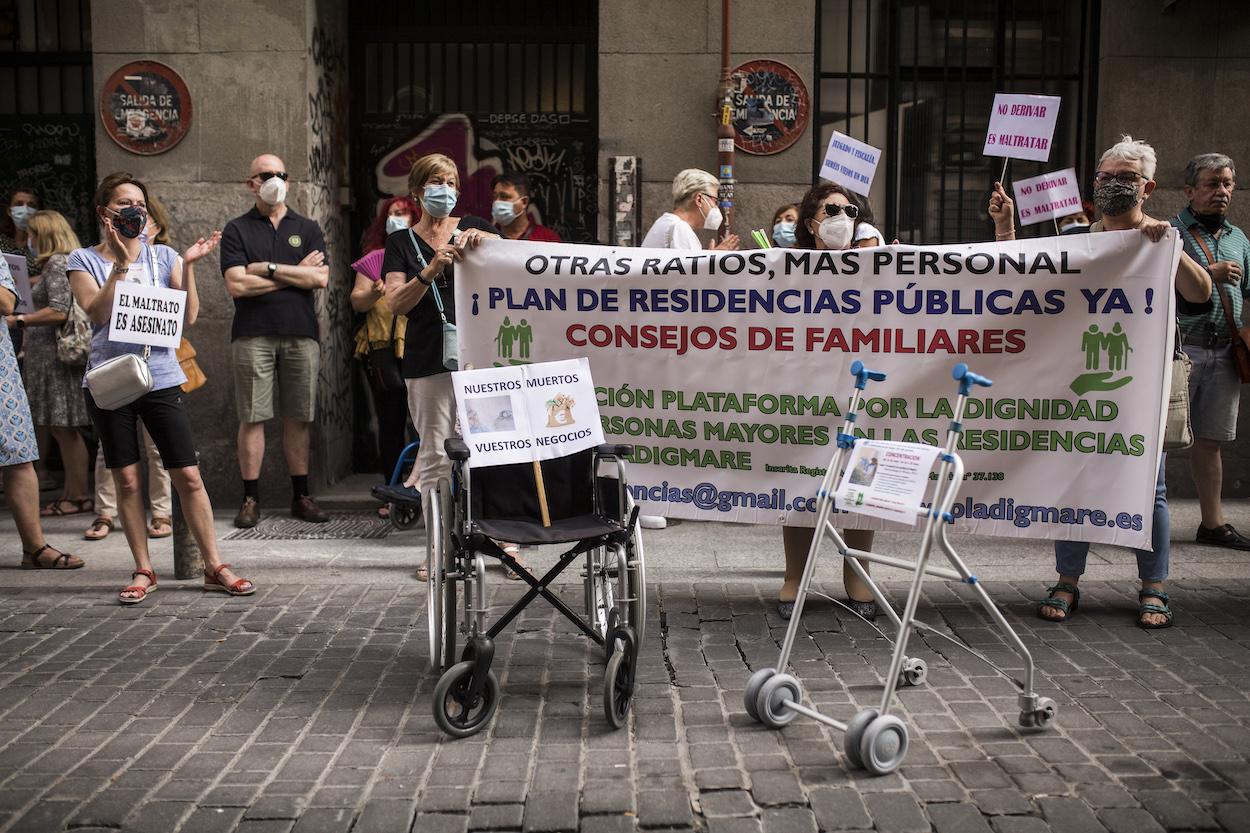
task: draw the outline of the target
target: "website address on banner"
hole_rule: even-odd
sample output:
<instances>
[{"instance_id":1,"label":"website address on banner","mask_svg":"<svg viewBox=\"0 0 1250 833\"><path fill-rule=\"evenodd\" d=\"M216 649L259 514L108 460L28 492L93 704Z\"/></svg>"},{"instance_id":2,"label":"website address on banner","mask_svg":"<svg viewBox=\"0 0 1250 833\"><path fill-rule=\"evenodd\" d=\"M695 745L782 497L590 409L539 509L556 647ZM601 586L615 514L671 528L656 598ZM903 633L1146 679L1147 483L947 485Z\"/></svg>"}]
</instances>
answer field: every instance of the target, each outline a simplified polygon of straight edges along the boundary
<instances>
[{"instance_id":1,"label":"website address on banner","mask_svg":"<svg viewBox=\"0 0 1250 833\"><path fill-rule=\"evenodd\" d=\"M818 500L814 497L789 497L785 488L775 488L767 492L753 492L722 490L707 481L692 487L676 487L665 481L658 485L632 484L628 487L634 500L656 503L690 504L701 510L727 513L746 508L765 510L816 513ZM1102 510L1079 507L1061 507L1014 503L1014 499L1004 498L989 504L967 498L952 505L951 514L954 519L1009 521L1018 528L1027 528L1036 523L1082 526L1110 527L1141 532L1143 526L1142 515L1123 512L1112 514Z\"/></svg>"}]
</instances>

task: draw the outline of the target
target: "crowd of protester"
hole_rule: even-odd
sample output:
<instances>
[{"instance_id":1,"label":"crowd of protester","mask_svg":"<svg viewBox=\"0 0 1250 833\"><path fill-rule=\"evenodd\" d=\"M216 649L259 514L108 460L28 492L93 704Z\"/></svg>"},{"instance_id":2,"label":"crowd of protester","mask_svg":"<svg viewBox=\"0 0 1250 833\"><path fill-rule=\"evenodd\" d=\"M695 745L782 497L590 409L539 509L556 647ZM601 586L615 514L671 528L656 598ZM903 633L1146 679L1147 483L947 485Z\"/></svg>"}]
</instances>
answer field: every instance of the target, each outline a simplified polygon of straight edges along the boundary
<instances>
[{"instance_id":1,"label":"crowd of protester","mask_svg":"<svg viewBox=\"0 0 1250 833\"><path fill-rule=\"evenodd\" d=\"M93 204L99 243L83 248L64 215L41 205L35 184L13 188L0 227L0 250L26 257L34 309L15 314L16 290L7 265L1 268L0 397L7 416L0 428L0 471L23 544L23 568L73 569L84 560L47 544L39 517L95 513L85 538L98 541L120 524L135 560L132 581L117 596L122 604L138 604L158 587L147 544L172 532L171 489L176 490L205 562L204 588L247 596L256 586L221 563L187 413L188 381L177 351L152 347L147 360L155 381L152 392L119 409L99 408L82 378L102 361L143 348L109 341L107 329L117 283L135 279L188 292L186 326L199 314L193 265L220 245L220 268L234 305L231 352L241 492L235 526L251 528L263 517L259 485L267 422L280 417L283 456L291 479L291 516L312 524L329 520L309 489L309 436L315 413L320 352L315 296L330 285L324 238L318 223L287 206L288 174L280 157L266 153L253 160L245 180L252 206L181 252L171 249L171 218L145 184L123 172L102 179ZM383 200L362 238L349 300L361 319L355 341L375 419L377 473L391 479L407 442L420 438L419 450L403 480L413 495L451 473L443 442L456 433L454 396L442 355L444 322L455 323L455 266L487 237L560 243L558 234L538 221L526 175L509 171L494 178L490 219L457 212L460 174L451 158L431 153L413 162L406 193ZM1156 154L1148 144L1125 137L1102 155L1091 183L1091 202L1055 225L1059 235L1138 229L1143 247L1156 244L1173 225L1185 243L1176 278L1181 340L1193 363L1191 393L1196 441L1190 461L1203 512L1197 542L1250 551L1250 540L1225 521L1221 506L1221 446L1234 439L1240 383L1233 361L1229 317L1241 323L1250 289L1250 239L1226 218L1235 187L1235 163L1221 153L1196 155L1184 170L1187 207L1169 221L1151 219L1143 209L1155 187ZM774 246L829 250L885 245L866 199L822 181L773 213L768 239ZM693 250L706 248L699 234L722 227L718 179L705 171L688 168L672 180L672 207L649 228L642 246ZM1138 625L1165 628L1174 619L1164 585L1168 571L1169 516L1162 462L1157 480L1152 548L1137 551L1140 591ZM1038 607L1039 617L1060 623L1076 613L1089 544L1061 541L1054 546L1058 579ZM784 570L777 611L788 619L813 536L811 528L783 528ZM55 443L66 474L60 496L40 509L37 461ZM1014 203L998 182L986 205L998 241L1015 239ZM878 612L868 586L848 560L843 574L848 606L869 619ZM872 531L846 530L851 549L871 550ZM87 434L99 440L92 492ZM738 249L743 241L730 233L707 248ZM664 517L645 516L645 526L663 528ZM517 547L503 544L518 561Z\"/></svg>"}]
</instances>

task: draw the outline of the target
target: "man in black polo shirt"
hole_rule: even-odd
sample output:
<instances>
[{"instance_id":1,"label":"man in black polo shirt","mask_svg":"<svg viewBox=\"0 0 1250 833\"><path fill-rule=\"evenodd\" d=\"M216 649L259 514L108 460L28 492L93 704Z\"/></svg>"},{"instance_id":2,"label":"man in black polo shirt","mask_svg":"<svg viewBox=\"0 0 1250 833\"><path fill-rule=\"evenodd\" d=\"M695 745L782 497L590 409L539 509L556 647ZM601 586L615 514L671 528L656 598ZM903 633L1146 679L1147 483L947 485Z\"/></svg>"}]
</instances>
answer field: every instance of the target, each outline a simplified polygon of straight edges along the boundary
<instances>
[{"instance_id":1,"label":"man in black polo shirt","mask_svg":"<svg viewBox=\"0 0 1250 833\"><path fill-rule=\"evenodd\" d=\"M255 526L260 517L258 483L264 452L264 423L274 416L275 386L283 423L283 446L293 487L292 516L319 524L329 519L308 494L310 427L314 418L319 361L319 337L313 292L328 285L328 268L325 264L323 234L317 223L294 212L285 204L288 176L282 159L268 154L257 157L251 164L246 184L256 199L254 208L224 226L221 243L221 268L236 310L232 328L232 362L239 424L238 453L245 497L234 524L242 529Z\"/></svg>"}]
</instances>

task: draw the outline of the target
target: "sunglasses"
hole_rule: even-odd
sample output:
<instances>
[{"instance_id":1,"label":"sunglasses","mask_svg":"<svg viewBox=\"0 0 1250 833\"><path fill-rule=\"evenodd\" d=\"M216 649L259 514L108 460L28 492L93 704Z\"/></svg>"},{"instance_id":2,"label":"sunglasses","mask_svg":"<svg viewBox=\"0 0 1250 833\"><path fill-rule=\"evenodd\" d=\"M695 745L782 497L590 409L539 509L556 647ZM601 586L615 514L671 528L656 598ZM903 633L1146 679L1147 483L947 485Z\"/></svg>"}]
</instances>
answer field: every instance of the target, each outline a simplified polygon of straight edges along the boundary
<instances>
[{"instance_id":1,"label":"sunglasses","mask_svg":"<svg viewBox=\"0 0 1250 833\"><path fill-rule=\"evenodd\" d=\"M825 204L823 208L825 216L830 217L834 217L841 213L845 213L847 217L853 220L859 216L859 210L856 206L848 204L845 205L831 202Z\"/></svg>"},{"instance_id":2,"label":"sunglasses","mask_svg":"<svg viewBox=\"0 0 1250 833\"><path fill-rule=\"evenodd\" d=\"M288 178L288 173L284 172L279 172L267 171L256 174L252 178L258 179L262 182L268 181L269 179L277 177L285 182Z\"/></svg>"}]
</instances>

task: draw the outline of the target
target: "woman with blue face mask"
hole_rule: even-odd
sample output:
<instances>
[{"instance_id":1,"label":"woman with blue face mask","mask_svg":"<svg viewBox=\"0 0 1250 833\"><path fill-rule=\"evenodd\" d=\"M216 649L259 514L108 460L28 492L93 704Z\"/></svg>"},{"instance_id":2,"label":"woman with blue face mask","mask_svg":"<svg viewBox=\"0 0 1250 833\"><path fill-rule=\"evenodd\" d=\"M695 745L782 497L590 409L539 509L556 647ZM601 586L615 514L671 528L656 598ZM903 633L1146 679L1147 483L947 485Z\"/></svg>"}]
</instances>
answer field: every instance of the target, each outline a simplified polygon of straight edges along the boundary
<instances>
[{"instance_id":1,"label":"woman with blue face mask","mask_svg":"<svg viewBox=\"0 0 1250 833\"><path fill-rule=\"evenodd\" d=\"M444 450L444 441L454 435L455 407L450 371L443 363L443 318L455 324L454 268L466 251L476 247L483 239L499 237L490 221L474 216L455 216L455 210L461 193L457 166L448 156L435 153L421 157L413 164L408 181L410 195L421 205L422 215L413 228L390 235L386 242L382 270L385 277L385 295L394 313L407 316L402 373L406 383L410 417L421 439L417 464L405 485L414 487L423 492L451 475L451 463Z\"/></svg>"},{"instance_id":2,"label":"woman with blue face mask","mask_svg":"<svg viewBox=\"0 0 1250 833\"><path fill-rule=\"evenodd\" d=\"M36 274L38 269L35 255L29 250L28 222L41 207L41 200L33 187L25 185L18 185L10 192L6 211L0 219L0 250L7 254L20 254L26 257L31 274Z\"/></svg>"},{"instance_id":3,"label":"woman with blue face mask","mask_svg":"<svg viewBox=\"0 0 1250 833\"><path fill-rule=\"evenodd\" d=\"M798 205L791 203L779 207L774 213L771 223L771 238L774 246L784 248L791 248L795 246L796 239L795 233L798 216Z\"/></svg>"}]
</instances>

